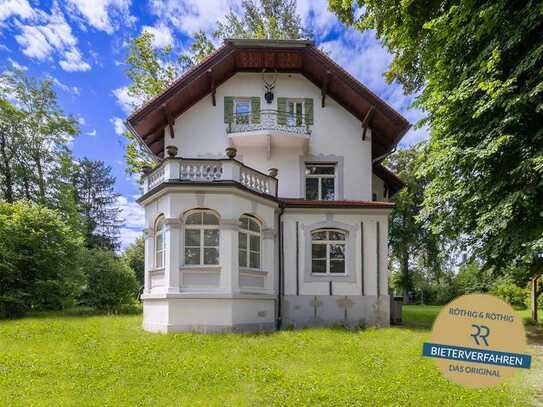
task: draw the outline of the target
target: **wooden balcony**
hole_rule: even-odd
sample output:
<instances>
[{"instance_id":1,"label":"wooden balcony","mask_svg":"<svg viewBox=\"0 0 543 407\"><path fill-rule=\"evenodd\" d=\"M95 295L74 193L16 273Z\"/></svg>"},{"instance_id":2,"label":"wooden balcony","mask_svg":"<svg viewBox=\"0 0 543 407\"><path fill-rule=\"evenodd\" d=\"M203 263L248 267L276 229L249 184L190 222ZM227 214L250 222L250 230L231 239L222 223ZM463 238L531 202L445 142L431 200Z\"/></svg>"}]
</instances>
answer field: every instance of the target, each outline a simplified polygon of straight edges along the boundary
<instances>
[{"instance_id":1,"label":"wooden balcony","mask_svg":"<svg viewBox=\"0 0 543 407\"><path fill-rule=\"evenodd\" d=\"M272 197L277 197L277 178L267 175L249 167L234 159L198 159L172 158L171 157L163 160L159 166L145 176L144 181L144 194L146 194L164 183L209 183L210 185L228 182L236 183L254 192Z\"/></svg>"}]
</instances>

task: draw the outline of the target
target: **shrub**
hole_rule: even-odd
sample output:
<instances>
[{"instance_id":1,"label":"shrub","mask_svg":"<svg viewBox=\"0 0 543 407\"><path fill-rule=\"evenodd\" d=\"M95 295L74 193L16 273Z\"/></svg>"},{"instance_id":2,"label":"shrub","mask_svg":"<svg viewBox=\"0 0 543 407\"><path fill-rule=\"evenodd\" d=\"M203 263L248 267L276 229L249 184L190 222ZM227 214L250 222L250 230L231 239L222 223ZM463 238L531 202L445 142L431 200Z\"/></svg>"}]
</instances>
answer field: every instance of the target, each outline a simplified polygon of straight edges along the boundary
<instances>
[{"instance_id":1,"label":"shrub","mask_svg":"<svg viewBox=\"0 0 543 407\"><path fill-rule=\"evenodd\" d=\"M35 204L24 202L10 203L0 202L0 317L18 317L32 309L59 309L71 304L77 296L82 277L77 268L77 254L81 249L83 242L81 235L71 229L56 211Z\"/></svg>"},{"instance_id":2,"label":"shrub","mask_svg":"<svg viewBox=\"0 0 543 407\"><path fill-rule=\"evenodd\" d=\"M118 312L123 305L132 303L138 290L138 284L133 272L123 260L117 257L113 251L102 249L92 249L86 251L82 257L81 265L83 273L87 279L81 297L81 303L94 308L110 312Z\"/></svg>"},{"instance_id":3,"label":"shrub","mask_svg":"<svg viewBox=\"0 0 543 407\"><path fill-rule=\"evenodd\" d=\"M526 303L525 290L519 287L511 281L505 279L501 279L494 283L492 287L490 292L495 295L499 297L514 307L521 308L526 308Z\"/></svg>"}]
</instances>

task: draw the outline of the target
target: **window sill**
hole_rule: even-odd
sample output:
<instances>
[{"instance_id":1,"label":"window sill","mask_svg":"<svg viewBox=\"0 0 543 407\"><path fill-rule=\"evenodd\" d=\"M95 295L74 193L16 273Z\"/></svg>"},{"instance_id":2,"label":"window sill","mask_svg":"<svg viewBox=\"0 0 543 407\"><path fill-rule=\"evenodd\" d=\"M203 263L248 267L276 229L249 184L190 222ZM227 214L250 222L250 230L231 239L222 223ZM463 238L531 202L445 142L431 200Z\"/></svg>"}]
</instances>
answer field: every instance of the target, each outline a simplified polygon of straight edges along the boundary
<instances>
[{"instance_id":1,"label":"window sill","mask_svg":"<svg viewBox=\"0 0 543 407\"><path fill-rule=\"evenodd\" d=\"M221 270L221 266L219 265L185 265L180 267L180 271L189 272L220 272Z\"/></svg>"},{"instance_id":2,"label":"window sill","mask_svg":"<svg viewBox=\"0 0 543 407\"><path fill-rule=\"evenodd\" d=\"M245 274L249 274L261 276L264 276L268 274L268 271L263 270L246 268L241 268L240 266L239 271L239 272Z\"/></svg>"},{"instance_id":3,"label":"window sill","mask_svg":"<svg viewBox=\"0 0 543 407\"><path fill-rule=\"evenodd\" d=\"M344 273L311 273L311 276L314 277L348 277L348 274Z\"/></svg>"}]
</instances>

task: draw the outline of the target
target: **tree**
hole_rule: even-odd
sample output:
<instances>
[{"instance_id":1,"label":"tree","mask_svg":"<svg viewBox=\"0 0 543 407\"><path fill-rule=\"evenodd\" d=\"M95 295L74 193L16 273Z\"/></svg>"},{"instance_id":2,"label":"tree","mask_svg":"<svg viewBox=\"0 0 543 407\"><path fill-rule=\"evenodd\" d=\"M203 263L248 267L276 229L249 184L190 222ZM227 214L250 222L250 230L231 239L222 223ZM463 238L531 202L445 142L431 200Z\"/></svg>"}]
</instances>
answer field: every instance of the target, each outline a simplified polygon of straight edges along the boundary
<instances>
[{"instance_id":1,"label":"tree","mask_svg":"<svg viewBox=\"0 0 543 407\"><path fill-rule=\"evenodd\" d=\"M483 261L483 270L492 268L497 275L506 275L511 269L522 273L525 281L532 280L534 304L543 290L538 282L543 274L543 217L540 212L543 199L543 105L542 101L543 85L543 9L541 0L520 2L504 0L491 0L476 2L435 2L388 0L356 1L330 0L330 7L342 21L362 30L374 28L383 44L395 56L386 78L401 83L407 92L420 92L416 105L424 109L431 129L428 157L423 169L430 182L425 192L424 209L421 216L431 222L434 233L456 238L463 237L472 254ZM537 307L533 307L532 316L537 321Z\"/></svg>"},{"instance_id":2,"label":"tree","mask_svg":"<svg viewBox=\"0 0 543 407\"><path fill-rule=\"evenodd\" d=\"M278 39L297 39L310 37L311 33L302 26L301 19L296 13L296 0L243 0L241 7L241 15L237 15L233 9L228 12L224 21L217 21L217 28L210 39L205 32L201 31L195 33L190 53L183 53L175 58L172 47L157 48L153 46L153 34L145 31L131 42L127 59L127 75L131 81L128 90L129 95L133 97L135 101L132 107L137 108L158 94L170 84L181 74L195 64L200 62L215 50L213 40L220 41L233 38ZM152 154L127 130L124 134L129 141L125 155L128 174L140 174L143 167L152 165L154 161Z\"/></svg>"},{"instance_id":3,"label":"tree","mask_svg":"<svg viewBox=\"0 0 543 407\"><path fill-rule=\"evenodd\" d=\"M55 173L61 165L64 155L69 152L68 143L78 131L76 119L65 115L59 107L50 81L39 81L27 76L21 71L7 71L0 76L0 90L5 97L0 97L0 157L2 161L0 172L2 177L7 184L3 193L5 200L12 201L24 199L54 208L58 196L58 181ZM12 103L6 99L8 95L16 101Z\"/></svg>"},{"instance_id":4,"label":"tree","mask_svg":"<svg viewBox=\"0 0 543 407\"><path fill-rule=\"evenodd\" d=\"M430 280L439 281L443 276L441 272L448 254L447 246L444 241L434 234L428 226L418 218L422 208L424 197L424 190L429 181L421 177L418 173L426 157L426 144L422 143L413 147L399 150L388 158L386 164L404 181L405 185L393 198L395 205L391 217L389 233L390 237L391 261L399 264L399 275L396 279L396 284L403 292L405 302L409 292L413 291L414 286L411 269L417 268L420 275L427 275Z\"/></svg>"},{"instance_id":5,"label":"tree","mask_svg":"<svg viewBox=\"0 0 543 407\"><path fill-rule=\"evenodd\" d=\"M141 288L144 284L145 258L145 243L144 238L140 236L136 240L135 242L128 246L123 254L123 259L126 263L133 271Z\"/></svg>"},{"instance_id":6,"label":"tree","mask_svg":"<svg viewBox=\"0 0 543 407\"><path fill-rule=\"evenodd\" d=\"M97 309L112 312L119 311L122 305L126 305L132 303L137 293L138 285L135 276L126 263L116 256L114 252L110 250L98 249L89 249L82 257L82 271L86 278L86 283L80 298L81 303Z\"/></svg>"},{"instance_id":7,"label":"tree","mask_svg":"<svg viewBox=\"0 0 543 407\"><path fill-rule=\"evenodd\" d=\"M83 278L77 269L77 258L83 242L83 238L66 223L58 212L27 202L6 203L0 201L0 317L13 317L20 316L32 309L59 309L74 302Z\"/></svg>"},{"instance_id":8,"label":"tree","mask_svg":"<svg viewBox=\"0 0 543 407\"><path fill-rule=\"evenodd\" d=\"M21 146L22 136L22 131L23 113L8 101L4 99L0 99L0 173L1 189L2 195L7 202L11 203L15 200L16 176L16 157L18 148Z\"/></svg>"},{"instance_id":9,"label":"tree","mask_svg":"<svg viewBox=\"0 0 543 407\"><path fill-rule=\"evenodd\" d=\"M113 250L119 246L120 227L122 223L120 216L120 210L117 205L119 194L114 192L115 179L111 174L111 167L105 165L103 161L84 158L72 169L72 180L77 204L83 221L87 247L92 248L105 248Z\"/></svg>"}]
</instances>

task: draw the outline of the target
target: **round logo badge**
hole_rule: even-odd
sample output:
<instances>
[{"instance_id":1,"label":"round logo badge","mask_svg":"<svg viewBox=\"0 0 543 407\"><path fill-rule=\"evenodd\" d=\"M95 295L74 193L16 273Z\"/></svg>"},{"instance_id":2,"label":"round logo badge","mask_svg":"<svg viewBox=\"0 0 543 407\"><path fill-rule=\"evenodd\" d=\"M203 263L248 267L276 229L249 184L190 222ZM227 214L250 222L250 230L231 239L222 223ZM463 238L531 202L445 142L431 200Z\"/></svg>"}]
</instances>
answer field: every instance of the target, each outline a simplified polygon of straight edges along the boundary
<instances>
[{"instance_id":1,"label":"round logo badge","mask_svg":"<svg viewBox=\"0 0 543 407\"><path fill-rule=\"evenodd\" d=\"M521 369L529 369L531 365L531 357L526 354L526 338L522 320L507 303L492 295L474 294L459 297L444 306L433 325L431 340L423 344L423 355L433 358L444 376L450 380L467 387L476 388L494 386L508 379Z\"/></svg>"}]
</instances>

